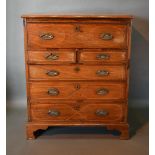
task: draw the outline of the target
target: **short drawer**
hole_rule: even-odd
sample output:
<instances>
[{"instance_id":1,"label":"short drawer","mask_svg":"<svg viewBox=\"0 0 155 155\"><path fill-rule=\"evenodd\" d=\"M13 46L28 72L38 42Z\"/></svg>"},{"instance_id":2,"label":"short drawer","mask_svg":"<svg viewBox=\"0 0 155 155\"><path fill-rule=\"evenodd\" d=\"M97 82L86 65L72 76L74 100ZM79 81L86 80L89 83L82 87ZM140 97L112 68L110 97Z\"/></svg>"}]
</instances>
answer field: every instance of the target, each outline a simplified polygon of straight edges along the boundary
<instances>
[{"instance_id":1,"label":"short drawer","mask_svg":"<svg viewBox=\"0 0 155 155\"><path fill-rule=\"evenodd\" d=\"M56 81L58 82L31 82L30 85L30 96L32 100L35 99L71 99L75 100L86 99L110 99L108 100L115 99L125 99L126 97L126 84L124 83L118 83L90 82L62 82Z\"/></svg>"},{"instance_id":2,"label":"short drawer","mask_svg":"<svg viewBox=\"0 0 155 155\"><path fill-rule=\"evenodd\" d=\"M44 65L30 65L29 67L30 79L35 80L39 79L46 80L70 80L68 79L77 80L125 80L126 72L126 66L124 65L110 66L106 65L90 66L78 65L62 66Z\"/></svg>"},{"instance_id":3,"label":"short drawer","mask_svg":"<svg viewBox=\"0 0 155 155\"><path fill-rule=\"evenodd\" d=\"M127 61L127 53L126 51L118 50L111 50L95 49L84 49L82 50L81 50L79 58L79 62L82 63L86 63L86 64L90 63L94 64L111 63L122 63Z\"/></svg>"},{"instance_id":4,"label":"short drawer","mask_svg":"<svg viewBox=\"0 0 155 155\"><path fill-rule=\"evenodd\" d=\"M116 25L108 24L82 24L78 23L74 24L56 24L50 23L46 24L34 23L29 23L28 25L27 23L28 37L28 48L29 50L53 48L127 48L127 25L123 25L115 24Z\"/></svg>"},{"instance_id":5,"label":"short drawer","mask_svg":"<svg viewBox=\"0 0 155 155\"><path fill-rule=\"evenodd\" d=\"M123 119L124 111L123 113L124 107L124 105L120 104L95 104L73 105L68 105L61 103L59 104L54 104L34 105L33 103L31 110L31 114L33 122L34 121L104 121L113 122L122 121Z\"/></svg>"},{"instance_id":6,"label":"short drawer","mask_svg":"<svg viewBox=\"0 0 155 155\"><path fill-rule=\"evenodd\" d=\"M32 64L34 63L35 64L66 64L75 63L76 61L76 57L75 50L71 49L52 49L54 50L42 51L28 51L28 62Z\"/></svg>"}]
</instances>

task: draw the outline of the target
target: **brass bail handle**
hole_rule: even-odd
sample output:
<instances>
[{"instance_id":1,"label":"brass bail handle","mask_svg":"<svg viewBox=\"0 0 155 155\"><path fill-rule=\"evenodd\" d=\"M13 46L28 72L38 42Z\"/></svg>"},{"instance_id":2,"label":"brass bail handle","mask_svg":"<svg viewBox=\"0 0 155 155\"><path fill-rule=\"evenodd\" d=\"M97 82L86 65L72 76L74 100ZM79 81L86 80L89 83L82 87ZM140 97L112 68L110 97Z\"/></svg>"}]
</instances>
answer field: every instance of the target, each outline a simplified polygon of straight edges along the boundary
<instances>
[{"instance_id":1,"label":"brass bail handle","mask_svg":"<svg viewBox=\"0 0 155 155\"><path fill-rule=\"evenodd\" d=\"M52 96L56 96L59 95L59 90L55 88L52 88L48 89L48 94Z\"/></svg>"},{"instance_id":2,"label":"brass bail handle","mask_svg":"<svg viewBox=\"0 0 155 155\"><path fill-rule=\"evenodd\" d=\"M105 95L109 93L109 90L104 88L99 88L101 89L96 90L96 94L99 95Z\"/></svg>"},{"instance_id":3,"label":"brass bail handle","mask_svg":"<svg viewBox=\"0 0 155 155\"><path fill-rule=\"evenodd\" d=\"M46 74L49 76L58 76L60 73L59 72L55 70L50 70L52 71L48 71Z\"/></svg>"},{"instance_id":4,"label":"brass bail handle","mask_svg":"<svg viewBox=\"0 0 155 155\"><path fill-rule=\"evenodd\" d=\"M57 110L49 110L48 113L49 116L54 116L55 117L60 115L60 112Z\"/></svg>"},{"instance_id":5,"label":"brass bail handle","mask_svg":"<svg viewBox=\"0 0 155 155\"><path fill-rule=\"evenodd\" d=\"M98 116L102 116L103 117L108 115L109 114L108 111L100 109L101 110L98 110L94 113Z\"/></svg>"},{"instance_id":6,"label":"brass bail handle","mask_svg":"<svg viewBox=\"0 0 155 155\"><path fill-rule=\"evenodd\" d=\"M54 60L58 60L59 58L60 57L56 54L50 53L52 54L50 54L44 57L48 60L52 60L50 61Z\"/></svg>"},{"instance_id":7,"label":"brass bail handle","mask_svg":"<svg viewBox=\"0 0 155 155\"><path fill-rule=\"evenodd\" d=\"M109 75L109 72L105 70L99 70L95 73L99 76L105 76Z\"/></svg>"},{"instance_id":8,"label":"brass bail handle","mask_svg":"<svg viewBox=\"0 0 155 155\"><path fill-rule=\"evenodd\" d=\"M107 60L111 57L107 54L102 53L97 55L96 54L96 59L101 60Z\"/></svg>"},{"instance_id":9,"label":"brass bail handle","mask_svg":"<svg viewBox=\"0 0 155 155\"><path fill-rule=\"evenodd\" d=\"M51 33L42 33L40 36L41 39L46 40L50 40L54 39L54 35Z\"/></svg>"},{"instance_id":10,"label":"brass bail handle","mask_svg":"<svg viewBox=\"0 0 155 155\"><path fill-rule=\"evenodd\" d=\"M110 33L102 33L100 36L101 39L104 40L112 40L113 39L113 35Z\"/></svg>"}]
</instances>

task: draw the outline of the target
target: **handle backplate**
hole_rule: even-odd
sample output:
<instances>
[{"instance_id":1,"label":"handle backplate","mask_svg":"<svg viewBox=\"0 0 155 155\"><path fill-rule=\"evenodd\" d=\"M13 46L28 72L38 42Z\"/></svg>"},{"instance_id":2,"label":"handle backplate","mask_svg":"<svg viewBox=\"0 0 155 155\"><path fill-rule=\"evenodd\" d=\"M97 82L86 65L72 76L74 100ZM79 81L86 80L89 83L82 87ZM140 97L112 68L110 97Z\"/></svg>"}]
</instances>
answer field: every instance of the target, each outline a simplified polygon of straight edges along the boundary
<instances>
[{"instance_id":1,"label":"handle backplate","mask_svg":"<svg viewBox=\"0 0 155 155\"><path fill-rule=\"evenodd\" d=\"M102 33L100 36L101 39L104 40L112 40L113 39L113 35L109 33Z\"/></svg>"},{"instance_id":2,"label":"handle backplate","mask_svg":"<svg viewBox=\"0 0 155 155\"><path fill-rule=\"evenodd\" d=\"M48 94L52 96L56 96L59 95L59 90L55 88L52 88L48 89Z\"/></svg>"},{"instance_id":3,"label":"handle backplate","mask_svg":"<svg viewBox=\"0 0 155 155\"><path fill-rule=\"evenodd\" d=\"M102 116L103 117L108 115L108 111L101 109L98 110L94 113L98 116Z\"/></svg>"},{"instance_id":4,"label":"handle backplate","mask_svg":"<svg viewBox=\"0 0 155 155\"><path fill-rule=\"evenodd\" d=\"M96 92L97 95L105 95L109 93L109 90L108 90L104 88L99 88L101 89L97 89Z\"/></svg>"},{"instance_id":5,"label":"handle backplate","mask_svg":"<svg viewBox=\"0 0 155 155\"><path fill-rule=\"evenodd\" d=\"M53 116L55 117L60 115L60 112L56 110L49 110L48 113L48 115Z\"/></svg>"},{"instance_id":6,"label":"handle backplate","mask_svg":"<svg viewBox=\"0 0 155 155\"><path fill-rule=\"evenodd\" d=\"M110 56L106 54L102 53L97 55L96 54L96 59L101 60L106 60L110 58Z\"/></svg>"},{"instance_id":7,"label":"handle backplate","mask_svg":"<svg viewBox=\"0 0 155 155\"><path fill-rule=\"evenodd\" d=\"M55 54L52 53L44 58L48 59L46 60L52 60L50 61L54 60L58 60L59 58L59 56Z\"/></svg>"},{"instance_id":8,"label":"handle backplate","mask_svg":"<svg viewBox=\"0 0 155 155\"><path fill-rule=\"evenodd\" d=\"M40 35L40 38L44 40L50 40L54 39L54 35L51 33L44 33Z\"/></svg>"},{"instance_id":9,"label":"handle backplate","mask_svg":"<svg viewBox=\"0 0 155 155\"><path fill-rule=\"evenodd\" d=\"M52 71L48 71L46 74L49 76L58 76L60 73L59 72L55 70L50 70Z\"/></svg>"},{"instance_id":10,"label":"handle backplate","mask_svg":"<svg viewBox=\"0 0 155 155\"><path fill-rule=\"evenodd\" d=\"M99 70L95 73L99 76L105 76L109 75L109 72L105 70Z\"/></svg>"}]
</instances>

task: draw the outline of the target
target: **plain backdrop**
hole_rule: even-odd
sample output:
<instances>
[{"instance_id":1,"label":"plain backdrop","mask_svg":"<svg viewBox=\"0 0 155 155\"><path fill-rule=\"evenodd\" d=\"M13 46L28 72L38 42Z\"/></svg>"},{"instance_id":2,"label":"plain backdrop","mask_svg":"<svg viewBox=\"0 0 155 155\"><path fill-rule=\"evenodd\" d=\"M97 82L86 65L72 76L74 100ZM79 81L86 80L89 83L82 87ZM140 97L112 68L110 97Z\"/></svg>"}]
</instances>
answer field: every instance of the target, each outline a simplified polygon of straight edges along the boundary
<instances>
[{"instance_id":1,"label":"plain backdrop","mask_svg":"<svg viewBox=\"0 0 155 155\"><path fill-rule=\"evenodd\" d=\"M41 13L64 12L91 12L89 13L98 12L106 14L110 12L118 14L120 13L129 14L134 16L132 32L132 47L131 56L130 73L130 77L129 104L133 104L139 106L145 106L148 104L149 84L149 79L148 75L149 71L148 67L149 55L148 35L149 29L148 21L149 19L149 0L7 0L7 63L7 101L8 105L19 106L26 107L26 91L25 76L24 53L23 26L21 15L28 13Z\"/></svg>"}]
</instances>

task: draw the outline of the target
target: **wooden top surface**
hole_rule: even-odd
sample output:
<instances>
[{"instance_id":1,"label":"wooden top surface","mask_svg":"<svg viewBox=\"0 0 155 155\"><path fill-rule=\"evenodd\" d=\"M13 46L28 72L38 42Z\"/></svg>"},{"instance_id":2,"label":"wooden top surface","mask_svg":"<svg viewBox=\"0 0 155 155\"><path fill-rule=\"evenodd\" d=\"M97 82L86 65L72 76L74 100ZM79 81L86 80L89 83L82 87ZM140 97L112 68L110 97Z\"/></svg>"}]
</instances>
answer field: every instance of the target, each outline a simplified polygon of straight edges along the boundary
<instances>
[{"instance_id":1,"label":"wooden top surface","mask_svg":"<svg viewBox=\"0 0 155 155\"><path fill-rule=\"evenodd\" d=\"M109 14L93 13L53 13L45 14L41 13L43 14L28 14L22 15L22 18L96 18L101 19L99 18L112 19L118 19L116 18L123 19L132 19L133 17L132 15L120 14L115 14L113 13Z\"/></svg>"}]
</instances>

